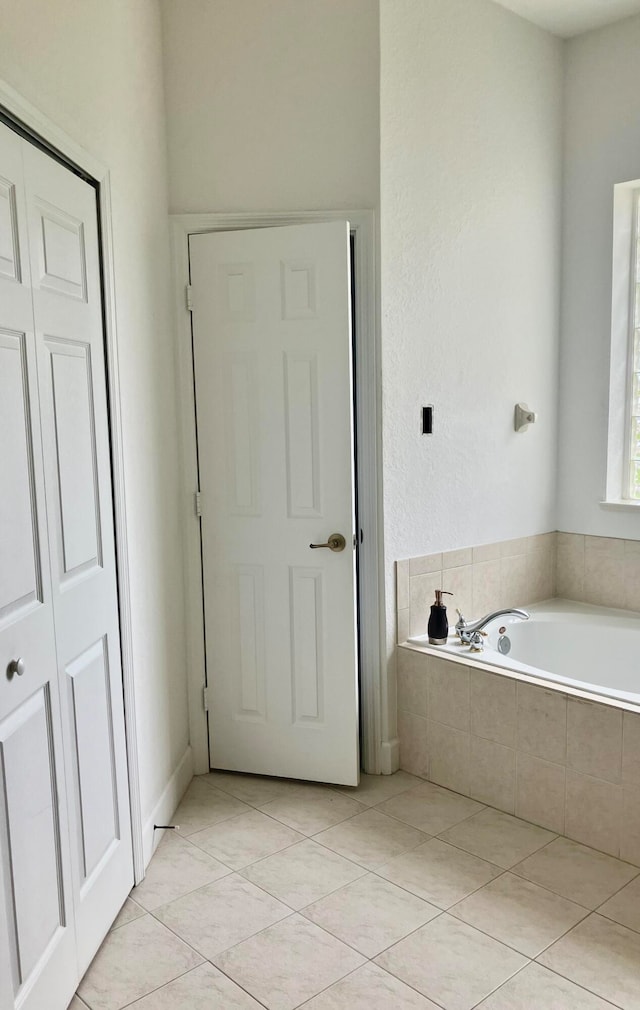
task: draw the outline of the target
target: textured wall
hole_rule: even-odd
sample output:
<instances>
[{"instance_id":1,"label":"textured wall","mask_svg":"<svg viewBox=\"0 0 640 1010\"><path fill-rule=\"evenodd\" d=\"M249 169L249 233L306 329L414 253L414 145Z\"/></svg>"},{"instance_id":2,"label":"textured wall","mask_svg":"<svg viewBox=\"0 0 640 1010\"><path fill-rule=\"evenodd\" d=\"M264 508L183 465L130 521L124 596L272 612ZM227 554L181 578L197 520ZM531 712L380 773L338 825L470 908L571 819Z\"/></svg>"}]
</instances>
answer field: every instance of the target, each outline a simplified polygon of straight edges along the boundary
<instances>
[{"instance_id":1,"label":"textured wall","mask_svg":"<svg viewBox=\"0 0 640 1010\"><path fill-rule=\"evenodd\" d=\"M379 187L378 73L378 0L215 0L162 0L172 211L318 210L377 206Z\"/></svg>"},{"instance_id":2,"label":"textured wall","mask_svg":"<svg viewBox=\"0 0 640 1010\"><path fill-rule=\"evenodd\" d=\"M561 169L562 42L486 0L381 0L381 278L386 599L393 600L393 561L468 545L537 534L554 527ZM540 413L539 423L523 435L513 432L513 407L523 400ZM420 405L435 404L434 436L420 436ZM393 635L393 606L388 606L389 645ZM393 675L389 679L389 705L394 703Z\"/></svg>"},{"instance_id":3,"label":"textured wall","mask_svg":"<svg viewBox=\"0 0 640 1010\"><path fill-rule=\"evenodd\" d=\"M605 490L609 380L609 357L611 328L613 188L616 183L640 179L640 77L638 54L640 47L640 16L576 38L567 43L562 328L559 494L558 526L563 530L622 538L640 538L640 514L605 510L599 505Z\"/></svg>"}]
</instances>

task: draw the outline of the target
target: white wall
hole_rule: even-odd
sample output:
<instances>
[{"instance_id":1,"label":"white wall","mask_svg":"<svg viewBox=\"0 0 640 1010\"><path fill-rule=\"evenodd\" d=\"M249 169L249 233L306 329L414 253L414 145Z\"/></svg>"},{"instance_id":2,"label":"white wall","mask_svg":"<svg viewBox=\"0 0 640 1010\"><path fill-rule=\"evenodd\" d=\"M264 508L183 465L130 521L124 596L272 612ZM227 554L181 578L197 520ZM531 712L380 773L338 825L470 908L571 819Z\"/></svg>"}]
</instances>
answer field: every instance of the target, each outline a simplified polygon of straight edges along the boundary
<instances>
[{"instance_id":1,"label":"white wall","mask_svg":"<svg viewBox=\"0 0 640 1010\"><path fill-rule=\"evenodd\" d=\"M184 612L178 498L178 464L168 251L167 193L160 21L156 0L31 0L15 3L2 0L0 18L0 76L112 171L118 336L120 351L132 593L134 649L143 820L149 815L188 744L186 689L184 671Z\"/></svg>"},{"instance_id":2,"label":"white wall","mask_svg":"<svg viewBox=\"0 0 640 1010\"><path fill-rule=\"evenodd\" d=\"M165 52L165 73L172 212L339 209L377 206L379 187L378 71L378 0L177 0L162 0Z\"/></svg>"},{"instance_id":3,"label":"white wall","mask_svg":"<svg viewBox=\"0 0 640 1010\"><path fill-rule=\"evenodd\" d=\"M554 523L560 216L562 43L518 17L485 0L381 0L381 188L385 521L388 560L545 531ZM522 399L539 412L539 423L522 435L513 432L513 405ZM434 403L434 436L420 436L420 405Z\"/></svg>"},{"instance_id":4,"label":"white wall","mask_svg":"<svg viewBox=\"0 0 640 1010\"><path fill-rule=\"evenodd\" d=\"M566 50L564 230L558 529L574 532L640 539L640 514L607 510L600 506L605 487L611 309L613 187L617 183L640 178L640 96L638 62L640 47L640 17L635 17L568 41Z\"/></svg>"},{"instance_id":5,"label":"white wall","mask_svg":"<svg viewBox=\"0 0 640 1010\"><path fill-rule=\"evenodd\" d=\"M393 563L400 558L542 532L554 528L560 234L562 42L487 0L381 0L381 261L385 551L389 645L393 638ZM524 435L513 431L513 408L520 400L539 412L539 422ZM420 435L420 406L434 403L434 435ZM390 723L393 719L394 683L390 666L389 693Z\"/></svg>"}]
</instances>

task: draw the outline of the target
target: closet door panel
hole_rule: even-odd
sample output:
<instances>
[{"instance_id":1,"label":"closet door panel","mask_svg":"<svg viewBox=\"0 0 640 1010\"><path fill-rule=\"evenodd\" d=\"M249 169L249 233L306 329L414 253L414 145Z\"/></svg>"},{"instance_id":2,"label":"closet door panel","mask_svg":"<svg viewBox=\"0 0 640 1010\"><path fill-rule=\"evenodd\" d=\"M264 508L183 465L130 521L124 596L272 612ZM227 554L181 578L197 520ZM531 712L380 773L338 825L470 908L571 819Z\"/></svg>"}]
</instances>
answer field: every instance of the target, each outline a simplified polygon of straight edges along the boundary
<instances>
[{"instance_id":1,"label":"closet door panel","mask_svg":"<svg viewBox=\"0 0 640 1010\"><path fill-rule=\"evenodd\" d=\"M64 724L65 764L72 799L70 805L74 899L80 972L84 972L133 885L133 874L123 701L102 306L101 296L96 193L92 186L26 144L24 161L41 409L58 670Z\"/></svg>"},{"instance_id":2,"label":"closet door panel","mask_svg":"<svg viewBox=\"0 0 640 1010\"><path fill-rule=\"evenodd\" d=\"M36 356L23 173L23 140L0 124L0 471L4 483L0 500L0 1005L3 1010L50 1010L67 1005L77 981L69 832L62 738L62 721L55 653L53 594L51 587Z\"/></svg>"}]
</instances>

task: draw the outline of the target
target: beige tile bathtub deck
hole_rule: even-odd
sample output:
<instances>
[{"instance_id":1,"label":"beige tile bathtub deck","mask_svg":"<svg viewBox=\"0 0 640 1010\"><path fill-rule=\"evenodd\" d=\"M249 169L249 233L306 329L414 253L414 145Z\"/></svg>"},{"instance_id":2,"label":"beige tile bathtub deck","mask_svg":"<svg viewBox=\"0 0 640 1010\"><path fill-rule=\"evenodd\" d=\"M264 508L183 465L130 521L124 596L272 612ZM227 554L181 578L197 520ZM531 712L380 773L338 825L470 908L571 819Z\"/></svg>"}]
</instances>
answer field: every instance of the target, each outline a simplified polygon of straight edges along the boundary
<instances>
[{"instance_id":1,"label":"beige tile bathtub deck","mask_svg":"<svg viewBox=\"0 0 640 1010\"><path fill-rule=\"evenodd\" d=\"M640 869L405 773L389 777L363 776L359 789L333 788L216 772L194 781L181 805L182 836L166 835L151 863L144 883L134 890L82 982L73 1010L298 1010L557 1010L640 1010Z\"/></svg>"}]
</instances>

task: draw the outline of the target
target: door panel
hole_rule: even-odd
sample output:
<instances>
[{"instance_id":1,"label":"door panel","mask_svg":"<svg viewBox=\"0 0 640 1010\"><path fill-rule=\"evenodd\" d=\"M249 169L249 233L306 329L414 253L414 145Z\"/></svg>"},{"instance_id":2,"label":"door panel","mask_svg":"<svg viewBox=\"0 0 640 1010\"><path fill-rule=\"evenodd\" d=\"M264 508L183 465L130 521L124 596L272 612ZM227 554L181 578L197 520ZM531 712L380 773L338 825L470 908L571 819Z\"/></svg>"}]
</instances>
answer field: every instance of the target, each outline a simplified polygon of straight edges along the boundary
<instances>
[{"instance_id":1,"label":"door panel","mask_svg":"<svg viewBox=\"0 0 640 1010\"><path fill-rule=\"evenodd\" d=\"M192 236L190 245L199 462L203 512L202 533L207 669L212 705L209 714L212 767L348 784L358 782L358 710L355 599L354 510L349 233L347 221L322 224ZM343 533L347 547L342 553L310 549L310 543L324 543L332 532Z\"/></svg>"},{"instance_id":2,"label":"door panel","mask_svg":"<svg viewBox=\"0 0 640 1010\"><path fill-rule=\"evenodd\" d=\"M84 972L133 885L133 877L124 722L104 348L97 223L96 193L92 187L32 146L24 144L24 164L43 439L57 665L61 696L66 777L70 793L72 888L75 910L79 972Z\"/></svg>"},{"instance_id":3,"label":"door panel","mask_svg":"<svg viewBox=\"0 0 640 1010\"><path fill-rule=\"evenodd\" d=\"M28 400L29 380L27 357L27 335L0 329L0 431L13 433L11 441L5 438L0 445L0 469L5 487L12 492L0 495L0 528L3 532L3 563L0 569L0 619L18 619L22 611L42 602L42 577L39 551L32 434Z\"/></svg>"},{"instance_id":4,"label":"door panel","mask_svg":"<svg viewBox=\"0 0 640 1010\"><path fill-rule=\"evenodd\" d=\"M81 833L82 871L82 885L91 877L110 846L118 840L117 788L106 641L102 640L91 646L68 667L66 672L69 679L67 695L71 702L71 722L74 732L72 743L75 761L75 790L79 805L78 825Z\"/></svg>"},{"instance_id":5,"label":"door panel","mask_svg":"<svg viewBox=\"0 0 640 1010\"><path fill-rule=\"evenodd\" d=\"M3 841L6 845L6 858L11 867L13 899L15 910L15 973L19 987L28 981L42 956L60 928L65 926L64 893L60 871L62 857L56 798L56 770L53 758L54 748L51 730L51 705L47 686L37 691L0 724L0 781L5 799L5 818Z\"/></svg>"},{"instance_id":6,"label":"door panel","mask_svg":"<svg viewBox=\"0 0 640 1010\"><path fill-rule=\"evenodd\" d=\"M58 539L62 564L61 579L99 565L99 510L97 485L97 457L95 443L91 388L90 349L86 344L46 340L45 345L49 355L49 366L52 394L57 472L57 487L60 506L58 510Z\"/></svg>"},{"instance_id":7,"label":"door panel","mask_svg":"<svg viewBox=\"0 0 640 1010\"><path fill-rule=\"evenodd\" d=\"M0 124L0 466L4 489L0 499L0 1007L25 1010L46 1010L68 1004L77 981L68 822L49 559L37 375L23 171L23 141ZM10 665L21 659L20 672Z\"/></svg>"}]
</instances>

